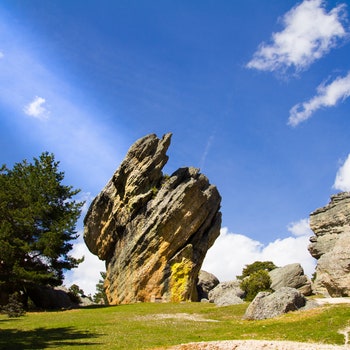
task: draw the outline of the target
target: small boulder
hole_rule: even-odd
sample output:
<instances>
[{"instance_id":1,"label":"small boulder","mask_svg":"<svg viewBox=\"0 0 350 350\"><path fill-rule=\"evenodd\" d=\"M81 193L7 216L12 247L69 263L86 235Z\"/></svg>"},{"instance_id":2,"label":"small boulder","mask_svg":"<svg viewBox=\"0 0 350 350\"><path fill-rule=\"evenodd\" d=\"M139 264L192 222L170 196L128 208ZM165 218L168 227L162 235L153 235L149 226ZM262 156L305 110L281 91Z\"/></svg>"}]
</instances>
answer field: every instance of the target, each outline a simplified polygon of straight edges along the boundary
<instances>
[{"instance_id":1,"label":"small boulder","mask_svg":"<svg viewBox=\"0 0 350 350\"><path fill-rule=\"evenodd\" d=\"M240 281L234 280L235 281L224 282L220 283L213 289L209 292L209 301L216 304L218 306L224 306L238 304L243 303L244 291L240 287Z\"/></svg>"},{"instance_id":2,"label":"small boulder","mask_svg":"<svg viewBox=\"0 0 350 350\"><path fill-rule=\"evenodd\" d=\"M283 267L276 268L268 273L271 279L271 289L277 290L283 287L288 287L298 289L302 294L307 296L312 294L311 281L304 273L302 266L298 263L293 263L295 264L290 264Z\"/></svg>"},{"instance_id":3,"label":"small boulder","mask_svg":"<svg viewBox=\"0 0 350 350\"><path fill-rule=\"evenodd\" d=\"M281 315L290 311L294 311L305 306L306 300L305 298L297 289L288 287L282 287L273 293L267 292L259 292L255 298L248 307L243 318L251 320L260 320L264 319L271 318Z\"/></svg>"},{"instance_id":4,"label":"small boulder","mask_svg":"<svg viewBox=\"0 0 350 350\"><path fill-rule=\"evenodd\" d=\"M203 270L201 270L198 277L197 289L198 297L199 300L205 299L209 299L208 294L211 290L215 288L219 283L219 281L216 276Z\"/></svg>"}]
</instances>

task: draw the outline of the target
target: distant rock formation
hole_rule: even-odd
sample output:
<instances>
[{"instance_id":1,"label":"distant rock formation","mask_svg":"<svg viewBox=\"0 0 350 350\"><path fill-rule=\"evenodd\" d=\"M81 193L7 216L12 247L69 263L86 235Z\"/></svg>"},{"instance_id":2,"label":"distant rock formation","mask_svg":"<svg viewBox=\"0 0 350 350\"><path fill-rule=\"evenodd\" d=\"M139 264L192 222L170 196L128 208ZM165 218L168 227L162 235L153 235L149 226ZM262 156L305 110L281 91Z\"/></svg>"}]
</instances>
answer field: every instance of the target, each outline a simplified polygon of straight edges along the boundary
<instances>
[{"instance_id":1,"label":"distant rock formation","mask_svg":"<svg viewBox=\"0 0 350 350\"><path fill-rule=\"evenodd\" d=\"M166 152L170 144L171 134L166 134L160 139L152 134L138 140L132 145L120 166L103 190L93 201L84 220L84 238L88 248L102 260L106 260L107 274L105 281L105 290L110 304L130 303L140 301L162 300L169 301L197 300L197 291L196 284L199 272L206 253L220 233L221 219L220 206L221 198L216 187L210 184L207 178L195 168L180 168L170 176L163 175L162 170L168 159Z\"/></svg>"},{"instance_id":2,"label":"distant rock formation","mask_svg":"<svg viewBox=\"0 0 350 350\"><path fill-rule=\"evenodd\" d=\"M257 295L248 307L243 318L251 320L260 320L275 317L288 312L297 310L305 306L306 302L305 298L299 291L294 288L286 287L282 287L273 293L269 292L259 292Z\"/></svg>"},{"instance_id":3,"label":"distant rock formation","mask_svg":"<svg viewBox=\"0 0 350 350\"><path fill-rule=\"evenodd\" d=\"M293 264L289 264L285 266L274 269L269 272L269 275L271 279L271 289L276 290L283 287L287 287L294 288L300 291L303 295L307 296L312 294L311 281L304 273L303 269L299 263L295 263Z\"/></svg>"},{"instance_id":4,"label":"distant rock formation","mask_svg":"<svg viewBox=\"0 0 350 350\"><path fill-rule=\"evenodd\" d=\"M243 298L245 297L245 293L240 287L241 281L237 280L232 281L224 282L219 283L215 288L210 291L208 295L209 297L209 302L214 303L218 306L223 306L239 304L243 303Z\"/></svg>"},{"instance_id":5,"label":"distant rock formation","mask_svg":"<svg viewBox=\"0 0 350 350\"><path fill-rule=\"evenodd\" d=\"M314 291L318 293L322 293L333 297L350 296L350 193L344 192L332 196L329 204L324 207L318 209L310 214L310 226L315 235L310 238L311 243L308 248L310 253L314 258L318 259L316 269L316 278L314 282Z\"/></svg>"},{"instance_id":6,"label":"distant rock formation","mask_svg":"<svg viewBox=\"0 0 350 350\"><path fill-rule=\"evenodd\" d=\"M213 289L220 283L217 277L214 275L203 270L202 269L199 273L197 285L198 300L207 299L208 299L208 293Z\"/></svg>"},{"instance_id":7,"label":"distant rock formation","mask_svg":"<svg viewBox=\"0 0 350 350\"><path fill-rule=\"evenodd\" d=\"M47 310L48 309L66 309L77 308L81 306L79 297L74 297L69 291L69 290L62 286L58 287L42 286L37 285L33 285L27 289L28 296L32 300L36 307ZM89 304L93 304L92 302Z\"/></svg>"}]
</instances>

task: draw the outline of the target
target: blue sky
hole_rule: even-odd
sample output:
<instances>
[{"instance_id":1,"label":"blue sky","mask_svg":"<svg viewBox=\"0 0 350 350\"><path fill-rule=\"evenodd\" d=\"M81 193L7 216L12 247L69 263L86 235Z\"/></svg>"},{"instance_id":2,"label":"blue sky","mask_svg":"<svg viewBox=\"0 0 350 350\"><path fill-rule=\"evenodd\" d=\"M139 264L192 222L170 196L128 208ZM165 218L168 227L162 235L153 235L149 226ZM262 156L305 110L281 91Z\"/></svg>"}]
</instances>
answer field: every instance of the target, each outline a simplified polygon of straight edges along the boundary
<instances>
[{"instance_id":1,"label":"blue sky","mask_svg":"<svg viewBox=\"0 0 350 350\"><path fill-rule=\"evenodd\" d=\"M66 182L82 189L81 197L89 200L98 194L120 163L133 142L149 133L173 133L166 173L171 173L181 166L197 166L219 190L222 196L222 234L208 254L204 267L217 274L220 279L231 279L240 273L243 265L259 259L273 260L279 265L299 261L310 275L315 264L306 248L310 234L307 221L310 212L326 204L331 194L350 189L349 103L350 87L349 3L345 1L304 0L184 1L30 0L3 0L0 5L0 90L1 162L8 165L37 156L44 151L53 152L66 174ZM67 284L75 282L91 292L103 264L87 254L81 238L75 246L74 254L86 254L86 262L77 270L67 275Z\"/></svg>"}]
</instances>

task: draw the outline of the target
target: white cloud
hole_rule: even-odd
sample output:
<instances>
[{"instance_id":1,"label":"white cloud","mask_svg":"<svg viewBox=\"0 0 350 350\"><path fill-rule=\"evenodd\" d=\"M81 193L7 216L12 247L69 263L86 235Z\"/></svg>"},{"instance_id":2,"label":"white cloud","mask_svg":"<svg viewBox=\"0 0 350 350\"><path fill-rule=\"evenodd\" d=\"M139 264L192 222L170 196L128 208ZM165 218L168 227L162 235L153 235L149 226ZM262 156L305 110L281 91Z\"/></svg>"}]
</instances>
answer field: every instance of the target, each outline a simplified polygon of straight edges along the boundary
<instances>
[{"instance_id":1,"label":"white cloud","mask_svg":"<svg viewBox=\"0 0 350 350\"><path fill-rule=\"evenodd\" d=\"M278 266L283 266L292 263L300 263L307 275L311 276L315 268L315 261L311 256L307 249L309 242L309 238L312 233L308 224L308 219L303 219L297 222L294 222L288 225L288 230L293 233L296 237L288 237L284 239L278 239L265 246L263 244L244 235L238 234L230 233L227 228L222 228L221 233L213 246L209 250L203 264L202 269L214 274L218 277L220 281L226 281L235 279L237 275L240 275L244 266L255 261L272 261ZM66 273L64 284L68 287L74 284L78 285L88 294L94 295L97 283L100 278L100 272L105 270L105 263L99 259L89 251L81 237L72 250L71 255L77 258L85 256L84 262L77 268Z\"/></svg>"},{"instance_id":2,"label":"white cloud","mask_svg":"<svg viewBox=\"0 0 350 350\"><path fill-rule=\"evenodd\" d=\"M73 284L77 284L84 291L86 295L90 294L93 296L96 291L96 285L100 278L100 272L106 270L105 266L105 262L98 259L98 257L94 255L90 252L85 244L81 239L78 243L74 244L73 250L70 253L73 257L78 258L85 257L84 262L79 265L77 269L73 269L65 274L65 278L64 282L65 286L69 287Z\"/></svg>"},{"instance_id":3,"label":"white cloud","mask_svg":"<svg viewBox=\"0 0 350 350\"><path fill-rule=\"evenodd\" d=\"M33 99L33 101L26 105L23 110L27 115L41 120L49 118L48 117L49 112L47 109L44 105L45 105L46 101L44 98L37 96Z\"/></svg>"},{"instance_id":4,"label":"white cloud","mask_svg":"<svg viewBox=\"0 0 350 350\"><path fill-rule=\"evenodd\" d=\"M300 263L307 275L311 276L314 271L315 265L315 261L311 256L307 249L309 242L309 236L305 235L300 235L297 237L290 237L283 239L278 239L265 246L261 243L246 236L238 234L230 233L227 228L222 228L221 233L213 246L209 250L203 264L202 269L214 274L218 277L220 281L234 280L238 274L240 275L244 266L255 261L272 261L278 266L283 266L292 263ZM294 232L301 234L301 230L295 230Z\"/></svg>"},{"instance_id":5,"label":"white cloud","mask_svg":"<svg viewBox=\"0 0 350 350\"><path fill-rule=\"evenodd\" d=\"M324 83L320 85L317 89L317 95L310 99L309 101L297 104L291 108L289 117L288 124L292 126L296 126L300 123L310 118L313 113L319 109L323 107L331 107L336 105L339 101L344 100L350 96L350 72L344 77L337 77L334 81L327 85Z\"/></svg>"},{"instance_id":6,"label":"white cloud","mask_svg":"<svg viewBox=\"0 0 350 350\"><path fill-rule=\"evenodd\" d=\"M300 221L290 223L287 227L288 231L290 232L295 236L309 236L313 234L312 230L310 228L309 223L309 219L307 218L306 218L299 220Z\"/></svg>"},{"instance_id":7,"label":"white cloud","mask_svg":"<svg viewBox=\"0 0 350 350\"><path fill-rule=\"evenodd\" d=\"M4 58L4 53L2 52L0 52L0 59Z\"/></svg>"},{"instance_id":8,"label":"white cloud","mask_svg":"<svg viewBox=\"0 0 350 350\"><path fill-rule=\"evenodd\" d=\"M350 153L345 161L338 170L336 176L335 181L333 185L333 188L338 190L345 191L350 191Z\"/></svg>"},{"instance_id":9,"label":"white cloud","mask_svg":"<svg viewBox=\"0 0 350 350\"><path fill-rule=\"evenodd\" d=\"M270 71L284 70L293 67L298 71L305 69L312 63L326 54L329 50L337 45L340 39L347 35L346 29L343 27L342 22L345 16L345 4L340 4L328 12L324 7L324 1L320 0L304 0L302 3L294 7L282 17L284 28L281 32L272 33L272 44L262 43L259 48L254 54L253 58L247 65L248 68L254 68L259 70Z\"/></svg>"}]
</instances>

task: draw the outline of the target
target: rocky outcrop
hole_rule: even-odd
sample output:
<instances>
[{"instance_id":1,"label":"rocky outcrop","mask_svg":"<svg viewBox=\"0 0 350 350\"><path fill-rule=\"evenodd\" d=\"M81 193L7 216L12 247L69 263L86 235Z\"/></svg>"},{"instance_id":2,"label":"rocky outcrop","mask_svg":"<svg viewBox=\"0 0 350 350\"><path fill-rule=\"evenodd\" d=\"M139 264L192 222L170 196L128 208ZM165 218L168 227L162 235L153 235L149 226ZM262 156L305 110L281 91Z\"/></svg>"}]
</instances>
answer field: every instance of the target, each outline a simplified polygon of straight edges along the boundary
<instances>
[{"instance_id":1,"label":"rocky outcrop","mask_svg":"<svg viewBox=\"0 0 350 350\"><path fill-rule=\"evenodd\" d=\"M79 300L74 300L67 289L63 287L55 287L34 285L27 289L28 296L32 300L36 307L43 309L68 309L75 308L79 307Z\"/></svg>"},{"instance_id":2,"label":"rocky outcrop","mask_svg":"<svg viewBox=\"0 0 350 350\"><path fill-rule=\"evenodd\" d=\"M216 276L203 270L201 270L199 274L198 279L197 286L198 300L207 299L208 299L208 293L213 289L219 284L219 281Z\"/></svg>"},{"instance_id":3,"label":"rocky outcrop","mask_svg":"<svg viewBox=\"0 0 350 350\"><path fill-rule=\"evenodd\" d=\"M303 269L299 263L293 263L295 264L290 264L283 267L280 267L270 271L269 275L271 279L271 289L276 290L283 287L288 287L298 289L303 295L307 296L312 294L311 281L304 273Z\"/></svg>"},{"instance_id":4,"label":"rocky outcrop","mask_svg":"<svg viewBox=\"0 0 350 350\"><path fill-rule=\"evenodd\" d=\"M240 287L240 281L234 280L235 281L224 282L220 283L213 289L209 292L209 302L214 303L218 306L223 306L239 304L243 303L243 299L245 295L244 291Z\"/></svg>"},{"instance_id":5,"label":"rocky outcrop","mask_svg":"<svg viewBox=\"0 0 350 350\"><path fill-rule=\"evenodd\" d=\"M281 315L288 312L297 310L305 306L306 300L302 294L296 289L287 287L284 287L279 289L273 293L269 292L259 292L257 295L248 307L243 318L253 320L260 320L264 319L271 318Z\"/></svg>"},{"instance_id":6,"label":"rocky outcrop","mask_svg":"<svg viewBox=\"0 0 350 350\"><path fill-rule=\"evenodd\" d=\"M206 253L220 233L221 218L220 207L221 198L216 187L210 184L207 178L195 168L180 168L170 176L163 175L162 170L168 159L166 152L170 144L171 134L166 134L160 140L153 134L139 140L131 147L122 163L106 186L91 204L84 221L84 239L90 251L106 262L107 274L105 281L105 290L110 304L129 303L140 301L160 300L167 301L197 300L196 284L199 272Z\"/></svg>"},{"instance_id":7,"label":"rocky outcrop","mask_svg":"<svg viewBox=\"0 0 350 350\"><path fill-rule=\"evenodd\" d=\"M313 288L316 293L322 293L333 297L350 296L350 193L346 192L332 196L329 204L311 213L310 218L310 227L316 235L310 238L311 243L308 248L311 254L314 258L318 259L316 269L316 277Z\"/></svg>"}]
</instances>

